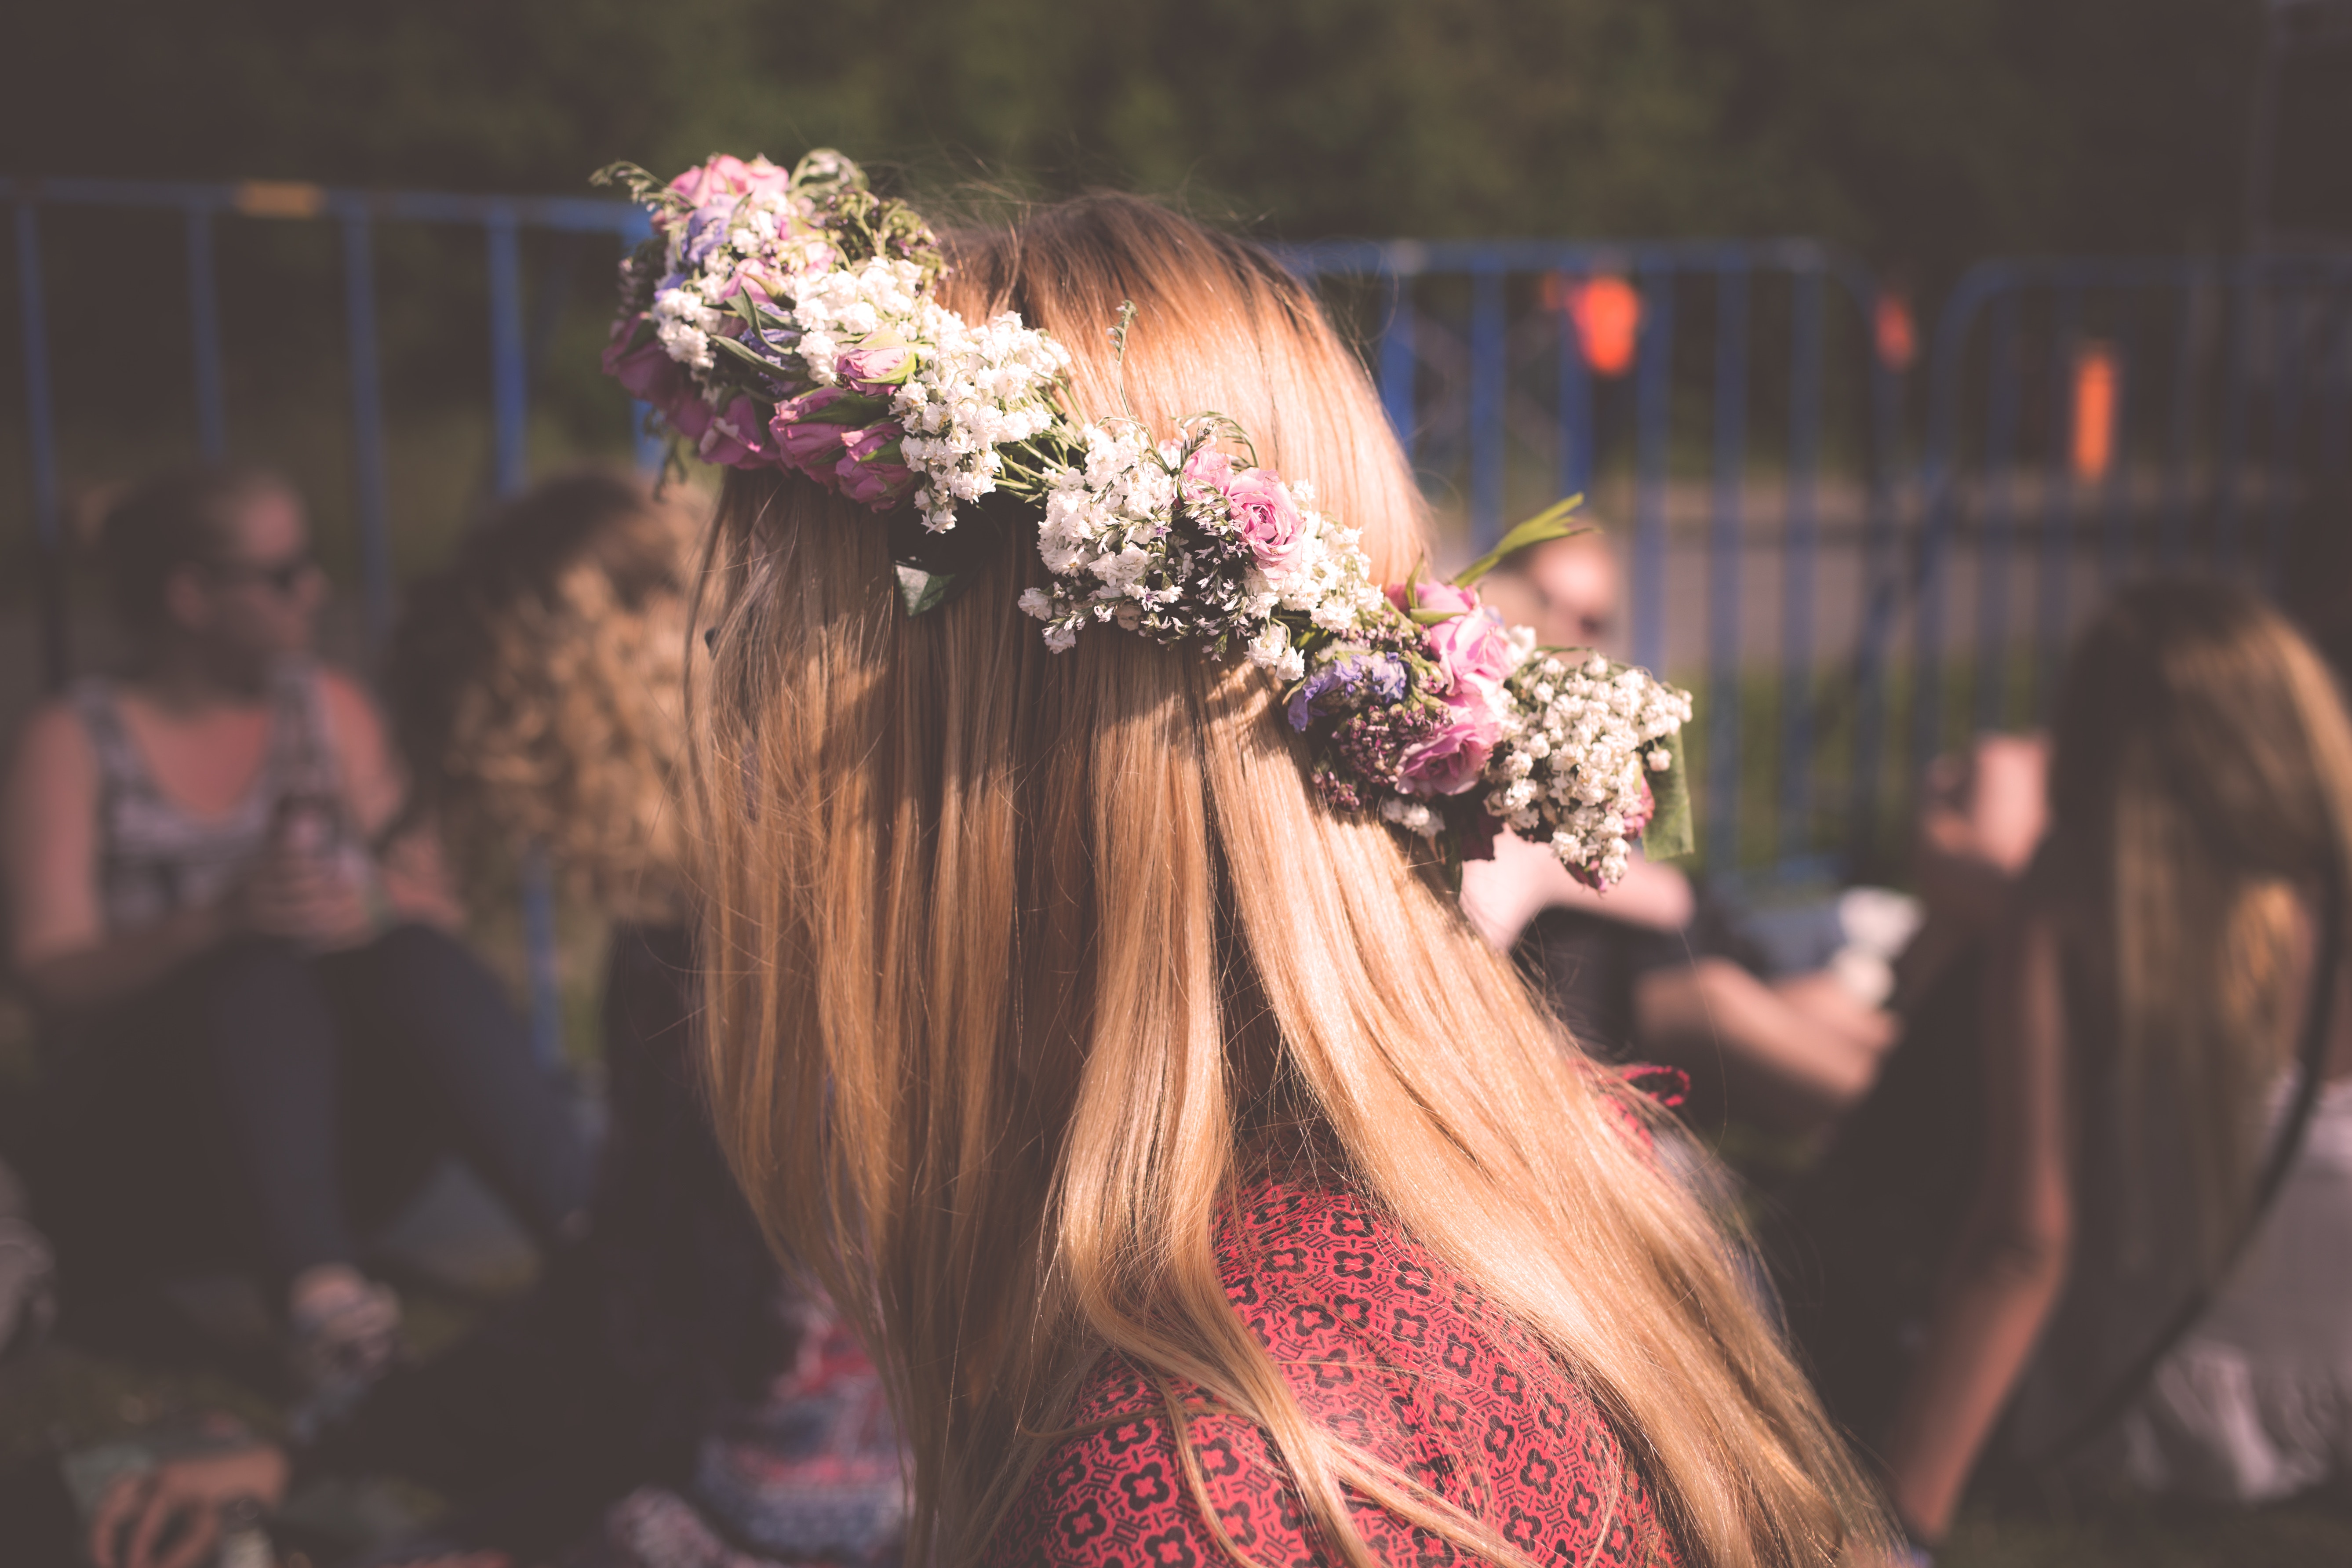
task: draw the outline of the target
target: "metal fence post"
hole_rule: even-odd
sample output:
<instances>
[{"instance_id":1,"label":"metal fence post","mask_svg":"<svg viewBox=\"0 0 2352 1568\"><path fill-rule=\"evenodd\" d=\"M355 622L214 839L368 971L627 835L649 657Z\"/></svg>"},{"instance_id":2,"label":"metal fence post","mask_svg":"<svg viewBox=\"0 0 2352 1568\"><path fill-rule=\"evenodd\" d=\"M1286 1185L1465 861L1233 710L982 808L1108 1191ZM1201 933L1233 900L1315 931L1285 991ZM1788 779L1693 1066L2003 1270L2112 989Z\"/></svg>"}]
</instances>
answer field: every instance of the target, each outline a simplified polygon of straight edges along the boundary
<instances>
[{"instance_id":1,"label":"metal fence post","mask_svg":"<svg viewBox=\"0 0 2352 1568\"><path fill-rule=\"evenodd\" d=\"M2159 568L2176 569L2187 554L2192 499L2199 323L2209 277L2201 270L2184 283L2178 323L2173 370L2174 381L2164 471L2164 507L2157 552Z\"/></svg>"},{"instance_id":2,"label":"metal fence post","mask_svg":"<svg viewBox=\"0 0 2352 1568\"><path fill-rule=\"evenodd\" d=\"M2352 477L2352 301L2339 301L2335 318L2333 345L2320 347L2323 378L2318 415L2318 447L2315 468L2323 484L2341 483Z\"/></svg>"},{"instance_id":3,"label":"metal fence post","mask_svg":"<svg viewBox=\"0 0 2352 1568\"><path fill-rule=\"evenodd\" d=\"M488 284L495 489L501 498L520 494L528 485L528 360L523 325L519 231L513 209L502 204L493 207L484 222ZM519 871L533 1046L541 1064L552 1068L562 1058L561 980L552 870L543 845L529 846Z\"/></svg>"},{"instance_id":4,"label":"metal fence post","mask_svg":"<svg viewBox=\"0 0 2352 1568\"><path fill-rule=\"evenodd\" d=\"M1500 260L1486 258L1473 271L1470 334L1471 534L1474 550L1484 550L1500 538L1506 479L1507 435L1503 416L1507 374L1504 279Z\"/></svg>"},{"instance_id":5,"label":"metal fence post","mask_svg":"<svg viewBox=\"0 0 2352 1568\"><path fill-rule=\"evenodd\" d=\"M1943 571L1957 518L1962 377L1969 324L1987 300L2004 300L2015 275L2005 264L1982 264L1966 276L1941 314L1929 359L1931 371L1926 444L1920 467L1924 512L1916 568L1912 714L1912 765L1915 775L1922 773L1941 748L1943 723L1942 665L1946 586ZM1996 365L1990 380L1997 385L2003 380Z\"/></svg>"},{"instance_id":6,"label":"metal fence post","mask_svg":"<svg viewBox=\"0 0 2352 1568\"><path fill-rule=\"evenodd\" d=\"M2015 532L2015 491L2020 413L2021 345L2015 295L2005 291L1993 302L1988 364L1983 503L1977 554L1977 648L1974 722L1980 731L2000 728L2006 710L2008 616Z\"/></svg>"},{"instance_id":7,"label":"metal fence post","mask_svg":"<svg viewBox=\"0 0 2352 1568\"><path fill-rule=\"evenodd\" d=\"M1718 259L1712 458L1714 501L1708 531L1708 766L1710 795L1706 812L1706 849L1713 862L1728 869L1738 864L1741 725L1740 595L1745 561L1742 534L1746 443L1748 282L1744 261L1734 254Z\"/></svg>"},{"instance_id":8,"label":"metal fence post","mask_svg":"<svg viewBox=\"0 0 2352 1568\"><path fill-rule=\"evenodd\" d=\"M2100 503L2102 529L2101 591L2110 591L2126 572L2130 558L2128 480L2134 383L2139 363L2137 330L2129 325L2116 334L2114 348L2114 429L2110 467L2105 478Z\"/></svg>"},{"instance_id":9,"label":"metal fence post","mask_svg":"<svg viewBox=\"0 0 2352 1568\"><path fill-rule=\"evenodd\" d=\"M2053 700L2053 673L2064 655L2074 548L2075 482L2072 447L2073 429L2079 417L2077 368L2081 344L2082 289L2071 285L2060 291L2053 325L2050 446L2044 467L2040 572L2036 598L2039 655L2030 666L2030 710L2038 720Z\"/></svg>"},{"instance_id":10,"label":"metal fence post","mask_svg":"<svg viewBox=\"0 0 2352 1568\"><path fill-rule=\"evenodd\" d=\"M191 204L186 217L194 375L200 448L207 459L217 463L227 458L227 441L212 213L206 205Z\"/></svg>"},{"instance_id":11,"label":"metal fence post","mask_svg":"<svg viewBox=\"0 0 2352 1568\"><path fill-rule=\"evenodd\" d=\"M372 222L364 205L348 205L343 216L346 329L351 381L353 451L363 611L370 648L380 653L392 632L393 588L381 377L376 329Z\"/></svg>"},{"instance_id":12,"label":"metal fence post","mask_svg":"<svg viewBox=\"0 0 2352 1568\"><path fill-rule=\"evenodd\" d=\"M630 404L636 465L645 473L658 475L664 468L668 448L667 439L650 431L649 425L652 411L649 405L633 398ZM619 237L625 256L644 241L651 233L650 218L643 210L633 205L628 208L629 220Z\"/></svg>"},{"instance_id":13,"label":"metal fence post","mask_svg":"<svg viewBox=\"0 0 2352 1568\"><path fill-rule=\"evenodd\" d=\"M67 592L54 417L37 210L32 199L19 197L15 215L31 497L40 581L42 658L45 684L52 690L63 686L70 670L70 655L66 601Z\"/></svg>"},{"instance_id":14,"label":"metal fence post","mask_svg":"<svg viewBox=\"0 0 2352 1568\"><path fill-rule=\"evenodd\" d=\"M1637 462L1633 646L1635 662L1664 673L1665 582L1668 551L1667 483L1669 475L1675 275L1671 268L1659 268L1646 275L1636 384Z\"/></svg>"},{"instance_id":15,"label":"metal fence post","mask_svg":"<svg viewBox=\"0 0 2352 1568\"><path fill-rule=\"evenodd\" d=\"M1775 826L1776 848L1784 847L1791 832L1810 837L1812 727L1813 605L1818 540L1817 486L1825 353L1824 279L1818 263L1799 269L1793 278L1788 472L1782 547L1782 674L1780 806Z\"/></svg>"},{"instance_id":16,"label":"metal fence post","mask_svg":"<svg viewBox=\"0 0 2352 1568\"><path fill-rule=\"evenodd\" d=\"M528 364L522 321L519 234L513 209L500 205L485 222L488 252L495 488L501 497L518 493L527 485Z\"/></svg>"},{"instance_id":17,"label":"metal fence post","mask_svg":"<svg viewBox=\"0 0 2352 1568\"><path fill-rule=\"evenodd\" d=\"M2241 479L2250 416L2250 362L2263 318L2255 262L2244 259L2236 264L2228 338L2221 444L2215 476L2213 559L2224 572L2234 568L2238 562L2241 519Z\"/></svg>"},{"instance_id":18,"label":"metal fence post","mask_svg":"<svg viewBox=\"0 0 2352 1568\"><path fill-rule=\"evenodd\" d=\"M1591 372L1585 357L1581 336L1568 298L1556 300L1559 335L1558 420L1559 434L1559 483L1561 495L1590 495L1593 479L1594 424Z\"/></svg>"},{"instance_id":19,"label":"metal fence post","mask_svg":"<svg viewBox=\"0 0 2352 1568\"><path fill-rule=\"evenodd\" d=\"M1404 451L1409 468L1414 461L1417 426L1416 389L1418 357L1414 341L1413 272L1400 269L1390 271L1391 308L1379 342L1379 385L1382 404L1393 431Z\"/></svg>"},{"instance_id":20,"label":"metal fence post","mask_svg":"<svg viewBox=\"0 0 2352 1568\"><path fill-rule=\"evenodd\" d=\"M2302 432L2305 377L2311 360L2305 326L2311 313L2302 289L2283 289L2284 296L2273 308L2281 325L2271 365L2272 394L2270 458L2263 486L2263 528L2262 574L2265 588L2275 593L2283 581L2290 525L2287 475L2293 473Z\"/></svg>"}]
</instances>

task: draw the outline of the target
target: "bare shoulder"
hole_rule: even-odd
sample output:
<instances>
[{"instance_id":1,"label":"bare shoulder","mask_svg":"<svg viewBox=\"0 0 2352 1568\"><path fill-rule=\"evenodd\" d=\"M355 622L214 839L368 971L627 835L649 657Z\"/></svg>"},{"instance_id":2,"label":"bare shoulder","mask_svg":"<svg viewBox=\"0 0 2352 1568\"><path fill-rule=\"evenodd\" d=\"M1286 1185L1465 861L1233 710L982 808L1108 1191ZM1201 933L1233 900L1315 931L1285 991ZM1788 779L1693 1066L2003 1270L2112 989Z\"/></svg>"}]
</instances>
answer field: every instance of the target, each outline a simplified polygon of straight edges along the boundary
<instances>
[{"instance_id":1,"label":"bare shoulder","mask_svg":"<svg viewBox=\"0 0 2352 1568\"><path fill-rule=\"evenodd\" d=\"M96 751L87 728L70 702L64 698L50 698L38 704L19 725L9 752L10 779L19 785L68 784L88 779L97 769Z\"/></svg>"},{"instance_id":2,"label":"bare shoulder","mask_svg":"<svg viewBox=\"0 0 2352 1568\"><path fill-rule=\"evenodd\" d=\"M343 669L322 663L317 667L316 676L331 721L341 733L380 735L382 725L381 715L374 698L362 682Z\"/></svg>"}]
</instances>

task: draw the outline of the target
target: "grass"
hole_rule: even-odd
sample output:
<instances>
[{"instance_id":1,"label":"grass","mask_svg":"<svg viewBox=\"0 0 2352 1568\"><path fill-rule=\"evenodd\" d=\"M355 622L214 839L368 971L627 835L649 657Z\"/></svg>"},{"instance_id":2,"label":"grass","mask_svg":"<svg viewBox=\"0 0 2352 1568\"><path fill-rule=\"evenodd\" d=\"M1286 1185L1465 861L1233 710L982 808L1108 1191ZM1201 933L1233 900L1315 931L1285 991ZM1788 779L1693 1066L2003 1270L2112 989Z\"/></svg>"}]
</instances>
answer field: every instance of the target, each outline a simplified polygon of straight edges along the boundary
<instances>
[{"instance_id":1,"label":"grass","mask_svg":"<svg viewBox=\"0 0 2352 1568\"><path fill-rule=\"evenodd\" d=\"M2341 1568L2352 1560L2352 1503L2337 1494L2247 1510L2146 1505L2115 1505L2065 1518L1975 1506L1967 1511L1937 1559L1938 1568Z\"/></svg>"}]
</instances>

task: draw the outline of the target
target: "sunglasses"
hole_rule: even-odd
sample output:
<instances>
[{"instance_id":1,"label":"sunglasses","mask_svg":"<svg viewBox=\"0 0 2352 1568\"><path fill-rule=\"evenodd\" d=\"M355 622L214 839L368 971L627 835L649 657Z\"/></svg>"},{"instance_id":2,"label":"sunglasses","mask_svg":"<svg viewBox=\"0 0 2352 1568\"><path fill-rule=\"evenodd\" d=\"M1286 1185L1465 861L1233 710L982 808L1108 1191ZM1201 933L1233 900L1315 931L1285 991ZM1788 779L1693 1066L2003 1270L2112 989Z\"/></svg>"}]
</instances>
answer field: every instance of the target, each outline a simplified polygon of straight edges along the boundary
<instances>
[{"instance_id":1,"label":"sunglasses","mask_svg":"<svg viewBox=\"0 0 2352 1568\"><path fill-rule=\"evenodd\" d=\"M315 559L306 552L272 563L229 561L212 561L205 563L205 568L215 579L229 582L251 582L266 585L280 596L290 596L300 584L317 569Z\"/></svg>"}]
</instances>

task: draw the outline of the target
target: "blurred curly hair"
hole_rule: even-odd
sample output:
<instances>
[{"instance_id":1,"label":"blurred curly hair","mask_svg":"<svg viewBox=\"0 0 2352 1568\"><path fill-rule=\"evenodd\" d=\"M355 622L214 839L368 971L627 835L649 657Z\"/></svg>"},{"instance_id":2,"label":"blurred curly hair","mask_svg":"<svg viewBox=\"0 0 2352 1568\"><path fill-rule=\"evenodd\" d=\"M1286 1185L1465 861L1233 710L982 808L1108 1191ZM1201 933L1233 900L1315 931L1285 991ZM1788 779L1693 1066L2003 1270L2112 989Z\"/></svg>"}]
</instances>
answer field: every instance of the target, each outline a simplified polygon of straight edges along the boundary
<instances>
[{"instance_id":1,"label":"blurred curly hair","mask_svg":"<svg viewBox=\"0 0 2352 1568\"><path fill-rule=\"evenodd\" d=\"M511 890L524 845L543 845L567 891L621 919L677 919L681 833L672 784L682 746L682 698L691 574L708 509L675 490L659 500L639 480L586 468L549 479L506 504L467 535L452 563L412 589L394 640L387 683L393 722L414 781L404 824L435 820L467 897L480 902Z\"/></svg>"}]
</instances>

